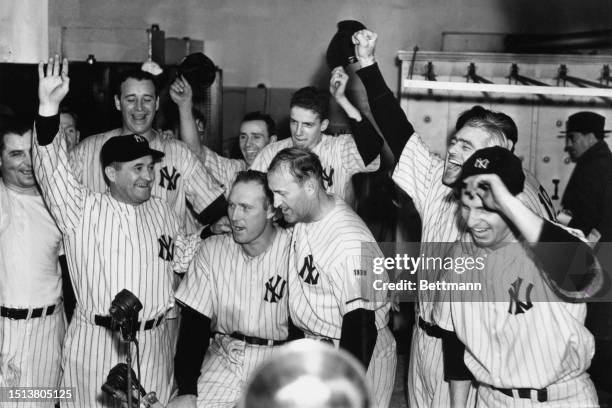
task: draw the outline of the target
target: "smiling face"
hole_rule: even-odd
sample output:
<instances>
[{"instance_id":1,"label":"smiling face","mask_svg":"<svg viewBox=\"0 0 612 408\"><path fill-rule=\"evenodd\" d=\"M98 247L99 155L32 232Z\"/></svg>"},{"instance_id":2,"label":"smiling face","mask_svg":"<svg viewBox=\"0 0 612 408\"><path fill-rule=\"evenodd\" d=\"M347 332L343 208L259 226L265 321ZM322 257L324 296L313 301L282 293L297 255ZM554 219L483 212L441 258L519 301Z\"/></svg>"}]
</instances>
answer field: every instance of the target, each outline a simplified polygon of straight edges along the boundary
<instances>
[{"instance_id":1,"label":"smiling face","mask_svg":"<svg viewBox=\"0 0 612 408\"><path fill-rule=\"evenodd\" d=\"M263 187L258 183L253 181L247 182L238 182L234 184L228 198L228 216L234 240L240 244L251 244L261 237L274 216L274 212L271 203L268 203Z\"/></svg>"},{"instance_id":2,"label":"smiling face","mask_svg":"<svg viewBox=\"0 0 612 408\"><path fill-rule=\"evenodd\" d=\"M28 131L22 135L11 133L4 135L4 148L0 155L0 171L5 184L14 186L22 189L26 189L34 187L36 182L34 176L31 157L31 148L32 132Z\"/></svg>"},{"instance_id":3,"label":"smiling face","mask_svg":"<svg viewBox=\"0 0 612 408\"><path fill-rule=\"evenodd\" d=\"M156 111L157 111L159 102L154 85L150 80L139 80L132 78L127 78L121 85L121 95L115 95L115 103L116 109L120 111L122 115L124 133L133 133L148 137L150 136Z\"/></svg>"},{"instance_id":4,"label":"smiling face","mask_svg":"<svg viewBox=\"0 0 612 408\"><path fill-rule=\"evenodd\" d=\"M286 222L291 224L305 221L309 219L309 204L313 191L308 180L300 185L292 174L288 170L285 166L281 166L267 173L268 184L274 198L274 207L280 209Z\"/></svg>"},{"instance_id":5,"label":"smiling face","mask_svg":"<svg viewBox=\"0 0 612 408\"><path fill-rule=\"evenodd\" d=\"M467 227L474 241L478 246L488 248L495 249L502 246L506 243L515 240L511 230L504 219L497 212L491 211L485 208L479 196L464 189L461 192L461 216Z\"/></svg>"},{"instance_id":6,"label":"smiling face","mask_svg":"<svg viewBox=\"0 0 612 408\"><path fill-rule=\"evenodd\" d=\"M329 123L327 119L322 119L318 113L310 109L303 108L299 106L293 106L290 111L290 129L294 147L303 147L311 149L315 147L322 139L322 133L326 130Z\"/></svg>"},{"instance_id":7,"label":"smiling face","mask_svg":"<svg viewBox=\"0 0 612 408\"><path fill-rule=\"evenodd\" d=\"M139 205L146 201L150 198L154 179L154 159L149 155L128 162L111 164L105 168L105 172L110 182L110 189L113 197L122 202L134 205Z\"/></svg>"},{"instance_id":8,"label":"smiling face","mask_svg":"<svg viewBox=\"0 0 612 408\"><path fill-rule=\"evenodd\" d=\"M491 145L491 136L485 130L475 127L465 126L454 134L450 141L445 158L444 171L442 178L442 182L448 186L453 185L460 175L463 163L477 150Z\"/></svg>"},{"instance_id":9,"label":"smiling face","mask_svg":"<svg viewBox=\"0 0 612 408\"><path fill-rule=\"evenodd\" d=\"M276 141L276 136L270 137L266 123L262 120L244 121L240 127L239 143L240 149L247 165L251 165L256 157L263 148L268 144Z\"/></svg>"}]
</instances>

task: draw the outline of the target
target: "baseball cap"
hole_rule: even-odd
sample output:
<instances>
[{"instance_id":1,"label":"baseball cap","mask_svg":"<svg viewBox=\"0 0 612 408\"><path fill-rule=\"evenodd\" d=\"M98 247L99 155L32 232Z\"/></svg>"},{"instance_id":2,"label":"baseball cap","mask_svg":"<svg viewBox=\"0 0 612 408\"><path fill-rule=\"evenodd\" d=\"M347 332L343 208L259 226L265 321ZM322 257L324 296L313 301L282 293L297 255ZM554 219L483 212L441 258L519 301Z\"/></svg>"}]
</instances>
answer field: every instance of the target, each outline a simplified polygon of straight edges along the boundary
<instances>
[{"instance_id":1,"label":"baseball cap","mask_svg":"<svg viewBox=\"0 0 612 408\"><path fill-rule=\"evenodd\" d=\"M497 146L477 150L463 165L461 175L457 183L457 188L461 189L466 178L474 175L483 174L497 174L512 194L516 195L523 191L525 179L521 160L507 149Z\"/></svg>"},{"instance_id":2,"label":"baseball cap","mask_svg":"<svg viewBox=\"0 0 612 408\"><path fill-rule=\"evenodd\" d=\"M326 53L326 60L330 70L338 66L344 66L357 61L355 56L354 45L352 42L352 37L355 32L366 28L363 24L358 21L352 20L346 20L338 22L338 30L331 40Z\"/></svg>"},{"instance_id":3,"label":"baseball cap","mask_svg":"<svg viewBox=\"0 0 612 408\"><path fill-rule=\"evenodd\" d=\"M566 133L577 132L585 134L592 133L599 139L603 138L605 133L610 132L604 130L605 121L605 117L596 113L587 111L582 111L569 116L566 126Z\"/></svg>"},{"instance_id":4,"label":"baseball cap","mask_svg":"<svg viewBox=\"0 0 612 408\"><path fill-rule=\"evenodd\" d=\"M132 135L119 136L115 136L106 141L102 147L100 154L101 163L103 168L114 162L126 162L134 160L144 156L151 155L155 161L165 156L163 152L149 148L149 144L145 138L139 135L131 134Z\"/></svg>"},{"instance_id":5,"label":"baseball cap","mask_svg":"<svg viewBox=\"0 0 612 408\"><path fill-rule=\"evenodd\" d=\"M214 81L216 76L216 67L213 61L203 53L197 52L186 56L179 65L178 70L179 74L184 76L191 86L197 88L209 88Z\"/></svg>"}]
</instances>

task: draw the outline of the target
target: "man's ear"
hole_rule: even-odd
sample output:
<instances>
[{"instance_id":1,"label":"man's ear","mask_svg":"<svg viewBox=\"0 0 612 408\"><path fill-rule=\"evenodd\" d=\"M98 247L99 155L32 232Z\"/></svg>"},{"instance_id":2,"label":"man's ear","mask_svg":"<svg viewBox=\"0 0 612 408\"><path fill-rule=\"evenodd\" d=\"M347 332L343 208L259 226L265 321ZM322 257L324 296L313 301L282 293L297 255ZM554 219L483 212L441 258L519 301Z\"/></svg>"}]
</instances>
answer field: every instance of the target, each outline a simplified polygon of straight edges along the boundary
<instances>
[{"instance_id":1,"label":"man's ear","mask_svg":"<svg viewBox=\"0 0 612 408\"><path fill-rule=\"evenodd\" d=\"M158 95L156 98L156 102L155 111L157 112L159 108L159 104L160 100Z\"/></svg>"},{"instance_id":2,"label":"man's ear","mask_svg":"<svg viewBox=\"0 0 612 408\"><path fill-rule=\"evenodd\" d=\"M312 177L308 177L304 182L303 186L305 190L308 195L312 195L316 193L317 189L316 188L316 182L314 178Z\"/></svg>"},{"instance_id":3,"label":"man's ear","mask_svg":"<svg viewBox=\"0 0 612 408\"><path fill-rule=\"evenodd\" d=\"M324 119L323 121L322 119L321 126L321 132L325 131L327 128L329 124L329 120L328 119Z\"/></svg>"},{"instance_id":4,"label":"man's ear","mask_svg":"<svg viewBox=\"0 0 612 408\"><path fill-rule=\"evenodd\" d=\"M269 143L273 143L277 141L278 139L277 140L277 135L272 135L271 137L270 135L269 142Z\"/></svg>"},{"instance_id":5,"label":"man's ear","mask_svg":"<svg viewBox=\"0 0 612 408\"><path fill-rule=\"evenodd\" d=\"M118 95L114 95L114 99L116 110L121 111L121 109L120 100Z\"/></svg>"},{"instance_id":6,"label":"man's ear","mask_svg":"<svg viewBox=\"0 0 612 408\"><path fill-rule=\"evenodd\" d=\"M114 166L110 165L109 165L104 168L104 172L109 181L114 182L116 181L116 170Z\"/></svg>"}]
</instances>

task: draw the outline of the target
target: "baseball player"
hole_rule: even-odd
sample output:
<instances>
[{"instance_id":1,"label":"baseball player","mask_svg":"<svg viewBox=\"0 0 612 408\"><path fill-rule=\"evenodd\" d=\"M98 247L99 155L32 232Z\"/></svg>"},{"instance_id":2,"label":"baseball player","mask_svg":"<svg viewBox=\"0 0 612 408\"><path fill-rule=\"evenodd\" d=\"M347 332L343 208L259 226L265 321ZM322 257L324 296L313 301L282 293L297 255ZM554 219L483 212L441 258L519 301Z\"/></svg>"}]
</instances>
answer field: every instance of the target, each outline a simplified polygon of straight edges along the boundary
<instances>
[{"instance_id":1,"label":"baseball player","mask_svg":"<svg viewBox=\"0 0 612 408\"><path fill-rule=\"evenodd\" d=\"M65 331L65 322L62 310L61 272L59 268L58 257L61 247L61 234L44 203L36 185L31 160L31 123L17 119L5 119L0 130L0 172L2 176L0 185L0 387L51 387L55 389L59 385L61 349L62 341ZM45 402L10 400L11 395L4 392L0 407L53 407L55 402L48 398Z\"/></svg>"},{"instance_id":2,"label":"baseball player","mask_svg":"<svg viewBox=\"0 0 612 408\"><path fill-rule=\"evenodd\" d=\"M159 100L156 90L154 77L146 72L137 70L124 73L118 82L118 87L115 94L115 105L122 115L122 127L100 134L87 137L70 152L71 167L77 180L93 191L103 193L107 189L102 168L99 163L100 151L105 142L114 136L134 134L142 136L149 142L151 147L164 153L163 159L155 164L155 178L152 194L163 199L174 209L182 223L189 227L188 232L194 232L197 226L186 223L187 201L189 201L203 224L208 224L212 221L216 221L225 210L225 201L222 196L223 190L210 176L200 161L183 142L170 138L164 138L152 128L154 117L159 105Z\"/></svg>"},{"instance_id":3,"label":"baseball player","mask_svg":"<svg viewBox=\"0 0 612 408\"><path fill-rule=\"evenodd\" d=\"M324 183L327 191L336 195L348 202L352 201L351 176L361 172L375 172L380 164L379 154L384 144L368 119L344 96L349 77L342 67L336 67L332 72L330 83L330 92L349 117L353 135L330 136L324 133L329 124L328 115L328 95L313 87L300 88L293 96L290 103L290 122L291 138L272 143L265 147L252 163L251 168L260 171L266 171L274 156L282 149L293 146L309 148L320 157L323 168Z\"/></svg>"},{"instance_id":4,"label":"baseball player","mask_svg":"<svg viewBox=\"0 0 612 408\"><path fill-rule=\"evenodd\" d=\"M238 173L229 196L228 214L233 235L218 235L202 241L198 252L176 294L177 301L184 305L175 368L179 396L171 403L171 407L234 407L251 372L280 345L286 342L288 334L288 291L287 276L290 235L288 231L273 224L274 211L272 194L268 188L265 173L250 170ZM213 343L208 347L209 333L214 333Z\"/></svg>"},{"instance_id":5,"label":"baseball player","mask_svg":"<svg viewBox=\"0 0 612 408\"><path fill-rule=\"evenodd\" d=\"M59 129L58 106L68 91L68 61L64 60L61 69L58 57L50 59L45 73L41 62L39 66L39 114L35 124L36 136L33 159L35 173L39 181L43 197L63 234L69 268L78 305L66 335L62 358L62 386L77 388L72 401L66 401L66 406L83 407L100 407L114 405L99 389L111 368L126 358L126 349L118 343L117 333L112 330L108 311L114 296L123 289L133 292L143 305L137 330L140 348L141 382L146 390L156 391L162 404L167 402L172 381L172 344L164 317L174 303L172 262L174 250L173 238L181 231L181 222L175 211L162 199L151 196L154 180L154 162L162 157L164 153L150 148L145 138L138 135L113 137L102 146L100 159L110 188L106 193L92 192L78 182L69 164L64 137L55 137Z\"/></svg>"},{"instance_id":6,"label":"baseball player","mask_svg":"<svg viewBox=\"0 0 612 408\"><path fill-rule=\"evenodd\" d=\"M365 87L372 113L396 160L396 165L393 176L394 182L411 197L422 220L422 243L421 252L426 256L439 256L441 243L454 242L459 236L461 226L457 214L459 205L452 186L460 173L462 164L476 149L496 144L511 150L517 140L516 127L511 118L506 115L481 108L473 108L457 120L457 131L451 139L444 160L434 155L413 128L392 92L385 83L374 57L376 34L368 30L361 30L354 34L353 41L356 45L356 54L361 67L357 72ZM432 322L432 313L437 295L435 291L418 291L418 322L413 332L408 379L409 401L411 407L444 407L450 404L448 385L443 379L442 355L440 333ZM534 177L529 177L524 192L528 206L540 215L553 217L555 213L543 187L538 184ZM437 271L419 269L419 279L435 279Z\"/></svg>"},{"instance_id":7,"label":"baseball player","mask_svg":"<svg viewBox=\"0 0 612 408\"><path fill-rule=\"evenodd\" d=\"M375 407L385 407L389 405L395 377L396 357L395 341L387 326L390 305L385 291L376 292L372 288L375 279L388 280L386 273L375 275L372 271L372 258L381 256L381 251L367 227L341 198L327 193L323 184L323 168L317 156L308 149L295 147L281 150L272 161L268 170L268 183L274 195L274 206L281 210L286 222L295 224L291 244L289 282L289 304L292 320L308 337L330 342L353 353L367 369L367 378L374 395Z\"/></svg>"},{"instance_id":8,"label":"baseball player","mask_svg":"<svg viewBox=\"0 0 612 408\"><path fill-rule=\"evenodd\" d=\"M461 178L461 216L467 226L467 235L452 250L451 257L484 257L484 269L458 274L449 270L444 277L450 282L481 282L483 289L470 292L454 290L447 291L445 299L434 312L434 319L442 328L455 332L458 339L465 344L466 353L452 353L453 347L444 347L446 371L465 364L478 383L478 407L598 407L594 386L586 372L594 352L594 339L585 326L586 304L565 302L548 280L553 280L566 289L583 289L593 277L589 275L584 263L573 263L574 252L566 249L575 247L588 255L591 249L575 235L531 212L523 202L524 177L519 159L507 150L499 147L480 149L464 163ZM463 401L453 400L464 407L468 382L451 381L451 393L460 393L458 387L463 386ZM448 364L457 358L459 364ZM577 275L588 280L577 280ZM573 279L566 279L570 272Z\"/></svg>"}]
</instances>

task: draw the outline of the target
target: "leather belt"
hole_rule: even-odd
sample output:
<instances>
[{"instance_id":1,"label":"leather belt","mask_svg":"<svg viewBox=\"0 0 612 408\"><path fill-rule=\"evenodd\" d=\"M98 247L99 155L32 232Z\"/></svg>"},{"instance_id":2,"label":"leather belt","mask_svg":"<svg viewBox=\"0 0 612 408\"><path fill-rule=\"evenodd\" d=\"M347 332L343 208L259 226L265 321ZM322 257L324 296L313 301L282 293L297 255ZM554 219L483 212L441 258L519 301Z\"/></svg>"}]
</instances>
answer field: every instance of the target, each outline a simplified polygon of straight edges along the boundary
<instances>
[{"instance_id":1,"label":"leather belt","mask_svg":"<svg viewBox=\"0 0 612 408\"><path fill-rule=\"evenodd\" d=\"M233 338L238 340L243 341L248 344L254 345L265 346L274 346L281 345L287 343L287 340L278 340L266 339L250 336L248 336L238 332L234 332L228 335Z\"/></svg>"},{"instance_id":2,"label":"leather belt","mask_svg":"<svg viewBox=\"0 0 612 408\"><path fill-rule=\"evenodd\" d=\"M548 392L546 388L542 389L521 388L513 389L499 388L491 386L491 388L500 392L510 397L515 398L518 394L518 398L527 399L531 399L534 391L538 402L547 402L548 398Z\"/></svg>"},{"instance_id":3,"label":"leather belt","mask_svg":"<svg viewBox=\"0 0 612 408\"><path fill-rule=\"evenodd\" d=\"M158 327L163 320L164 316L163 314L158 317L154 319L148 320L144 322L144 328L140 328L143 322L139 321L135 330L139 331L142 330L149 330L153 328ZM94 315L94 324L112 330L116 329L111 324L112 320L110 316Z\"/></svg>"},{"instance_id":4,"label":"leather belt","mask_svg":"<svg viewBox=\"0 0 612 408\"><path fill-rule=\"evenodd\" d=\"M8 308L0 305L0 316L8 318L14 320L22 320L30 318L38 318L44 316L51 315L55 311L56 305L53 305L44 307L30 309Z\"/></svg>"},{"instance_id":5,"label":"leather belt","mask_svg":"<svg viewBox=\"0 0 612 408\"><path fill-rule=\"evenodd\" d=\"M444 333L443 329L438 326L435 324L429 323L420 317L419 316L418 324L421 329L426 332L426 334L432 337L438 338L442 338Z\"/></svg>"}]
</instances>

